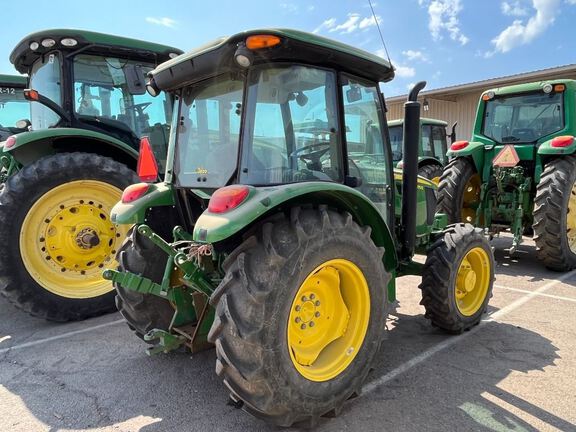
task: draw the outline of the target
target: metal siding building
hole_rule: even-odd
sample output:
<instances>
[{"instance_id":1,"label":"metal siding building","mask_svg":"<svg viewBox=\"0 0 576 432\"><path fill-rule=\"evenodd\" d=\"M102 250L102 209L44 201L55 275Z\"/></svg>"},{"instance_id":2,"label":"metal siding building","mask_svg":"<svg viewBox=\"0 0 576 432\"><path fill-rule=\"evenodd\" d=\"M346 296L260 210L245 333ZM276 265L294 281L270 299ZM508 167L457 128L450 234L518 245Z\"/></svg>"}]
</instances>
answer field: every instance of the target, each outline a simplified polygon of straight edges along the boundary
<instances>
[{"instance_id":1,"label":"metal siding building","mask_svg":"<svg viewBox=\"0 0 576 432\"><path fill-rule=\"evenodd\" d=\"M576 79L576 64L564 66L481 81L422 92L419 98L421 102L428 101L429 110L420 112L422 116L446 121L451 126L454 122L458 121L457 134L457 139L469 139L472 131L479 99L482 93L488 89L523 83L565 78ZM388 121L403 118L403 105L406 100L406 95L387 98L388 111L387 115Z\"/></svg>"}]
</instances>

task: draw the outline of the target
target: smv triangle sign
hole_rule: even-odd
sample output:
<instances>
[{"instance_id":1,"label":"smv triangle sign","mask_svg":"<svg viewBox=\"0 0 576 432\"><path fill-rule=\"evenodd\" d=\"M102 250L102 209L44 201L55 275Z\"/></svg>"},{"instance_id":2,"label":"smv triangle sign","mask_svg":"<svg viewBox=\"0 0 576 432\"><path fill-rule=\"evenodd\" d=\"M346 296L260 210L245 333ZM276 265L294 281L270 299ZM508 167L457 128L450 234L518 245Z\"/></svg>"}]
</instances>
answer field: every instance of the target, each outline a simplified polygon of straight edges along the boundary
<instances>
[{"instance_id":1,"label":"smv triangle sign","mask_svg":"<svg viewBox=\"0 0 576 432\"><path fill-rule=\"evenodd\" d=\"M508 144L504 146L500 152L495 157L492 162L493 166L506 167L513 167L517 165L520 159L513 145Z\"/></svg>"}]
</instances>

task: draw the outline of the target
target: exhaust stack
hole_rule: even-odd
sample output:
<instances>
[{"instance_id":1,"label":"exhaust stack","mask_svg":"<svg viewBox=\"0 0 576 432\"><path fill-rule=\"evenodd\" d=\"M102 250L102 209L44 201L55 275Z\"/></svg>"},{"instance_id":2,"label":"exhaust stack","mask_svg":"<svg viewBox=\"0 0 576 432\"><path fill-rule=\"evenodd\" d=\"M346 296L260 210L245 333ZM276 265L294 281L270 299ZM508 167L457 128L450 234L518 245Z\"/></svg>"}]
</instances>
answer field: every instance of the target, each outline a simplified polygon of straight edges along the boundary
<instances>
[{"instance_id":1,"label":"exhaust stack","mask_svg":"<svg viewBox=\"0 0 576 432\"><path fill-rule=\"evenodd\" d=\"M416 84L409 93L408 100L404 105L405 115L404 113L403 151L402 202L401 225L401 259L406 260L411 259L414 253L416 232L417 185L418 167L418 153L420 133L420 102L417 100L419 92L426 86L426 81L421 81Z\"/></svg>"}]
</instances>

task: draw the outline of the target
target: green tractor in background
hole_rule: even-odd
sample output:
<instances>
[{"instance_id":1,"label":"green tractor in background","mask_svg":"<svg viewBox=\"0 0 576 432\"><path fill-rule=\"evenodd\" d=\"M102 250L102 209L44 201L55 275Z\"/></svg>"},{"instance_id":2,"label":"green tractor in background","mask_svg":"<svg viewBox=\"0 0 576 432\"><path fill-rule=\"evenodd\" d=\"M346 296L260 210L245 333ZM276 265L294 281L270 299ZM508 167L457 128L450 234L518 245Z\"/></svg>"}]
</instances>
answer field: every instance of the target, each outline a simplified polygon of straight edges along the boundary
<instances>
[{"instance_id":1,"label":"green tractor in background","mask_svg":"<svg viewBox=\"0 0 576 432\"><path fill-rule=\"evenodd\" d=\"M127 188L112 212L113 221L133 229L118 254L119 270L107 269L103 275L116 283L118 308L138 336L153 344L148 353L166 352L185 345L196 352L214 343L217 357L216 371L230 391L234 404L271 423L287 426L300 422L314 423L320 416L337 414L345 401L358 393L379 353L389 307L396 297L396 277L408 274L422 275L422 302L432 323L450 333L460 333L478 324L490 298L494 275L493 256L482 230L460 223L446 227L446 216L435 215L436 185L417 176L420 103L416 100L424 82L414 87L406 104L404 166L401 198L396 191L383 96L378 85L393 78L393 68L386 60L358 49L311 34L292 30L259 30L220 39L158 67L150 75L150 92L173 91L177 100L164 181L156 184L138 183ZM427 255L425 265L412 260L414 251ZM150 152L142 151L142 159L152 165Z\"/></svg>"},{"instance_id":2,"label":"green tractor in background","mask_svg":"<svg viewBox=\"0 0 576 432\"><path fill-rule=\"evenodd\" d=\"M29 125L28 119L30 112L29 104L24 97L24 91L27 81L26 77L14 75L4 75L0 74L0 143L11 135L25 131ZM4 181L2 164L0 164L0 184L4 183Z\"/></svg>"},{"instance_id":3,"label":"green tractor in background","mask_svg":"<svg viewBox=\"0 0 576 432\"><path fill-rule=\"evenodd\" d=\"M566 271L576 268L576 145L574 137L576 129L576 80L557 80L531 83L488 90L481 96L471 141L459 141L452 144L448 154L451 159L442 176L438 192L438 211L446 214L450 223L465 221L486 229L491 236L510 229L514 237L510 253L514 253L524 234L534 234L538 258L547 268L557 271Z\"/></svg>"},{"instance_id":4,"label":"green tractor in background","mask_svg":"<svg viewBox=\"0 0 576 432\"><path fill-rule=\"evenodd\" d=\"M448 149L447 144L447 137L451 137L451 143L455 142L457 122L453 124L450 135L446 133L447 123L443 121L429 118L421 118L420 123L420 138L418 152L418 166L419 168L418 175L429 179L438 184L444 167L448 161L446 154ZM393 120L388 122L389 133L392 151L392 157L394 165L401 169L403 162L403 119Z\"/></svg>"},{"instance_id":5,"label":"green tractor in background","mask_svg":"<svg viewBox=\"0 0 576 432\"><path fill-rule=\"evenodd\" d=\"M109 219L109 213L125 187L138 180L136 173L140 136L147 134L161 164L165 156L173 104L168 96L153 98L145 90L145 74L159 64L182 53L173 47L81 30L48 30L27 35L11 53L10 60L19 72L29 74L29 88L24 93L30 104L30 131L10 136L4 141L0 155L4 185L0 201L0 292L14 305L35 316L56 321L79 320L114 310L114 288L100 276L104 266L110 265L127 232L127 227L118 227Z\"/></svg>"}]
</instances>

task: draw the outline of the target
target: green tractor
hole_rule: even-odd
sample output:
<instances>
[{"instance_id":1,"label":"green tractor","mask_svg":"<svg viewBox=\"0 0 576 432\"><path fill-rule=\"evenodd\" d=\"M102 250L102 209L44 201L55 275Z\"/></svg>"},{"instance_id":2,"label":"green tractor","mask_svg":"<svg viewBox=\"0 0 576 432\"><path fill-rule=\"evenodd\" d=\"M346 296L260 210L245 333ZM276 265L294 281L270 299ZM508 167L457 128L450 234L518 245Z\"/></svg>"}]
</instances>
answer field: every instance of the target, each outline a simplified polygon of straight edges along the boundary
<instances>
[{"instance_id":1,"label":"green tractor","mask_svg":"<svg viewBox=\"0 0 576 432\"><path fill-rule=\"evenodd\" d=\"M576 80L554 80L504 87L484 92L480 100L471 141L459 141L452 144L448 154L451 160L444 170L438 190L438 211L446 214L450 223L465 221L486 229L491 237L509 229L514 236L510 253L514 253L524 234L534 235L538 258L548 269L565 272L576 267L576 143L574 137L576 129Z\"/></svg>"},{"instance_id":2,"label":"green tractor","mask_svg":"<svg viewBox=\"0 0 576 432\"><path fill-rule=\"evenodd\" d=\"M166 352L186 345L194 352L215 344L217 357L216 371L230 391L233 404L269 422L285 426L300 422L313 423L321 416L337 415L345 401L357 394L378 356L390 305L396 298L396 277L408 274L422 275L422 302L432 323L450 333L460 333L478 324L490 298L494 276L493 255L483 231L464 223L447 226L445 215L435 215L436 185L416 175L420 104L416 98L424 82L414 87L406 104L404 170L400 175L401 199L395 187L384 100L378 84L393 79L393 68L386 60L355 48L311 34L293 30L259 30L223 38L162 65L150 73L150 92L173 91L177 100L164 182L152 184L142 183L129 186L112 212L113 222L134 227L118 253L119 270L107 269L103 276L116 284L118 308L137 335L152 344L148 353ZM412 260L415 252L428 255L424 265ZM151 160L150 152L142 152L143 160Z\"/></svg>"},{"instance_id":3,"label":"green tractor","mask_svg":"<svg viewBox=\"0 0 576 432\"><path fill-rule=\"evenodd\" d=\"M450 137L452 144L455 140L457 122L452 127L450 135L446 133L447 123L443 121L429 118L421 118L420 123L420 142L418 152L419 156L418 161L418 175L427 178L438 184L444 167L448 163L447 152L447 137ZM392 151L392 155L393 163L400 169L403 164L403 155L402 151L403 145L403 119L393 120L388 122L388 126Z\"/></svg>"},{"instance_id":4,"label":"green tractor","mask_svg":"<svg viewBox=\"0 0 576 432\"><path fill-rule=\"evenodd\" d=\"M173 47L81 30L48 30L27 35L13 50L10 60L19 72L29 74L29 88L23 92L29 101L30 131L10 136L4 141L0 155L4 185L0 200L0 292L14 305L35 316L56 321L79 320L114 310L114 287L100 275L104 266L110 265L128 230L111 222L109 213L126 186L139 180L136 174L140 137L147 134L160 164L165 156L172 113L172 101L167 95L155 98L145 91L145 74L159 64L182 53Z\"/></svg>"},{"instance_id":5,"label":"green tractor","mask_svg":"<svg viewBox=\"0 0 576 432\"><path fill-rule=\"evenodd\" d=\"M25 131L29 125L28 119L30 111L29 104L26 100L23 92L26 86L26 77L13 75L0 75L0 143L11 135ZM6 180L2 176L2 166L0 163L0 184Z\"/></svg>"}]
</instances>

